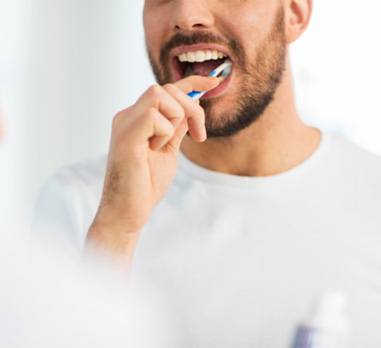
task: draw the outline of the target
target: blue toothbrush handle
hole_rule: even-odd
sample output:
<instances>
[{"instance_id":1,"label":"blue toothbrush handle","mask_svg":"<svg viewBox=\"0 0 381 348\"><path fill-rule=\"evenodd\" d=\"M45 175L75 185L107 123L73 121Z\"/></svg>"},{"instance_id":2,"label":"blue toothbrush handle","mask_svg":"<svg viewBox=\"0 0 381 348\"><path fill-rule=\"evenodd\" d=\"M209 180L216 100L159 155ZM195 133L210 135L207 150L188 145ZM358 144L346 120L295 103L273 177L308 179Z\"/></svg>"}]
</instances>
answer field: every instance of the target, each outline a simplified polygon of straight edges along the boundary
<instances>
[{"instance_id":1,"label":"blue toothbrush handle","mask_svg":"<svg viewBox=\"0 0 381 348\"><path fill-rule=\"evenodd\" d=\"M204 91L193 91L189 93L188 92L188 96L192 98L193 99L198 99L202 97L202 96L207 93ZM216 70L213 70L208 76L212 77L216 77L217 75Z\"/></svg>"},{"instance_id":2,"label":"blue toothbrush handle","mask_svg":"<svg viewBox=\"0 0 381 348\"><path fill-rule=\"evenodd\" d=\"M199 97L202 92L200 91L193 91L189 93L188 92L188 96L194 99L195 98Z\"/></svg>"}]
</instances>

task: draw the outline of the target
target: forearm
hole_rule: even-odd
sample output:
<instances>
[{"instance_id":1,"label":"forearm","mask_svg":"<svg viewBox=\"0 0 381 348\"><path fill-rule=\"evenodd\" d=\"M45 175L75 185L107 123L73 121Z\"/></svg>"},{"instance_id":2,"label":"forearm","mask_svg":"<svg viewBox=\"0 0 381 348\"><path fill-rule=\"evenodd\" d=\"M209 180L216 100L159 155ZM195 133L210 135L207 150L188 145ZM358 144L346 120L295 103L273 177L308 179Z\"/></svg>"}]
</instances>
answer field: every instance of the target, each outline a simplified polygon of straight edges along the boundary
<instances>
[{"instance_id":1,"label":"forearm","mask_svg":"<svg viewBox=\"0 0 381 348\"><path fill-rule=\"evenodd\" d=\"M126 263L130 266L131 265L134 253L139 237L139 231L131 231L115 227L105 226L97 223L93 223L88 232L86 243L86 246L94 249L111 257Z\"/></svg>"}]
</instances>

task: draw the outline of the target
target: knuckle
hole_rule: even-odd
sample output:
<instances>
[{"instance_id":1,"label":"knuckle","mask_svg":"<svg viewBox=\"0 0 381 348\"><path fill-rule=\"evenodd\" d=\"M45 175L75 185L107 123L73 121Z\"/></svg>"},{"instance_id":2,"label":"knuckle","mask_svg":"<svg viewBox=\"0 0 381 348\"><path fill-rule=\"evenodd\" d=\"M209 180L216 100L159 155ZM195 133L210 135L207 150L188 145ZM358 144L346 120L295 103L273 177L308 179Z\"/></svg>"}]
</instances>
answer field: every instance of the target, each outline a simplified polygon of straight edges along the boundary
<instances>
[{"instance_id":1,"label":"knuckle","mask_svg":"<svg viewBox=\"0 0 381 348\"><path fill-rule=\"evenodd\" d=\"M145 115L145 121L147 124L147 126L151 127L151 125L157 124L155 123L159 121L163 117L158 110L153 107L152 107L148 109L146 114Z\"/></svg>"},{"instance_id":2,"label":"knuckle","mask_svg":"<svg viewBox=\"0 0 381 348\"><path fill-rule=\"evenodd\" d=\"M146 116L149 120L154 120L157 116L157 111L154 107L150 107L147 111Z\"/></svg>"},{"instance_id":3,"label":"knuckle","mask_svg":"<svg viewBox=\"0 0 381 348\"><path fill-rule=\"evenodd\" d=\"M118 128L120 124L126 120L130 114L132 110L132 107L130 107L126 109L119 112L113 117L112 122L112 127L114 128Z\"/></svg>"},{"instance_id":4,"label":"knuckle","mask_svg":"<svg viewBox=\"0 0 381 348\"><path fill-rule=\"evenodd\" d=\"M180 91L178 87L174 84L171 84L169 83L165 85L165 90L170 93L176 93L176 94Z\"/></svg>"},{"instance_id":5,"label":"knuckle","mask_svg":"<svg viewBox=\"0 0 381 348\"><path fill-rule=\"evenodd\" d=\"M112 120L112 124L113 128L119 127L118 126L121 122L124 117L124 112L122 111L120 112L119 112L114 116Z\"/></svg>"},{"instance_id":6,"label":"knuckle","mask_svg":"<svg viewBox=\"0 0 381 348\"><path fill-rule=\"evenodd\" d=\"M181 103L182 98L179 93L180 93L180 91L178 87L177 87L173 84L167 83L169 84L164 85L163 88L167 92L168 92L170 96L173 101L173 104L172 104L178 118L184 118L186 114L184 108Z\"/></svg>"},{"instance_id":7,"label":"knuckle","mask_svg":"<svg viewBox=\"0 0 381 348\"><path fill-rule=\"evenodd\" d=\"M160 96L162 92L162 87L158 86L160 85L155 84L148 88L147 93L150 97L155 98Z\"/></svg>"},{"instance_id":8,"label":"knuckle","mask_svg":"<svg viewBox=\"0 0 381 348\"><path fill-rule=\"evenodd\" d=\"M186 116L186 112L182 106L181 105L177 105L176 110L176 119L180 119L180 120L185 118Z\"/></svg>"},{"instance_id":9,"label":"knuckle","mask_svg":"<svg viewBox=\"0 0 381 348\"><path fill-rule=\"evenodd\" d=\"M122 113L120 112L118 113L114 116L112 120L112 124L113 128L117 127L117 126L120 122L121 116L122 118Z\"/></svg>"},{"instance_id":10,"label":"knuckle","mask_svg":"<svg viewBox=\"0 0 381 348\"><path fill-rule=\"evenodd\" d=\"M176 104L176 112L177 118L183 119L186 115L186 111L185 111L183 106L179 104Z\"/></svg>"},{"instance_id":11,"label":"knuckle","mask_svg":"<svg viewBox=\"0 0 381 348\"><path fill-rule=\"evenodd\" d=\"M192 110L191 111L193 116L199 118L204 118L205 114L203 109L200 105L196 104L194 104L191 106Z\"/></svg>"},{"instance_id":12,"label":"knuckle","mask_svg":"<svg viewBox=\"0 0 381 348\"><path fill-rule=\"evenodd\" d=\"M176 87L172 84L170 83L165 84L163 87L165 90L175 90Z\"/></svg>"}]
</instances>

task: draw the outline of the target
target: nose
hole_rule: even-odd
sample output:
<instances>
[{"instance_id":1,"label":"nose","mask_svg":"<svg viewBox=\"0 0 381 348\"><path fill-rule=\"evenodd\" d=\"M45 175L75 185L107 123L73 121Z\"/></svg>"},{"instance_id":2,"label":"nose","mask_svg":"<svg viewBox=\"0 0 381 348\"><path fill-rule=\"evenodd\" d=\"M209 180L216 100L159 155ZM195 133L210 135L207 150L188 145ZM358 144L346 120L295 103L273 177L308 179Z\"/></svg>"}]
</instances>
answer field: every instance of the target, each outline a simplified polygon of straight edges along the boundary
<instances>
[{"instance_id":1,"label":"nose","mask_svg":"<svg viewBox=\"0 0 381 348\"><path fill-rule=\"evenodd\" d=\"M206 29L211 28L214 24L214 17L207 5L207 1L195 0L177 0L176 3L171 25L175 31L191 31L197 29Z\"/></svg>"}]
</instances>

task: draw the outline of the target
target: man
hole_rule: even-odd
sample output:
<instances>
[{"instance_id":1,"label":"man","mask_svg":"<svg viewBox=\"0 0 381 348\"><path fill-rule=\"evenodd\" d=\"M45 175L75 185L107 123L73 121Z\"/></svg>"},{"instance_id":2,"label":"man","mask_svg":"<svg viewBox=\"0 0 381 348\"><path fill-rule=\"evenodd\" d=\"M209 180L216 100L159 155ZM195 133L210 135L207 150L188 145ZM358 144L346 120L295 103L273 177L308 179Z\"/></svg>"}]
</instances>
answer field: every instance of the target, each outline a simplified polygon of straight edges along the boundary
<instances>
[{"instance_id":1,"label":"man","mask_svg":"<svg viewBox=\"0 0 381 348\"><path fill-rule=\"evenodd\" d=\"M144 274L153 282L173 321L174 335L177 347L282 347L290 342L296 326L309 310L314 297L332 288L344 292L348 299L348 318L352 325L352 347L376 347L381 345L378 326L381 321L381 257L379 250L381 239L381 218L379 211L381 200L381 160L342 138L322 132L302 122L295 107L288 46L302 35L310 19L313 0L171 1L145 0L144 23L148 53L158 84L149 88L133 105L117 114L113 122L112 137L107 163L103 160L78 165L61 170L47 185L38 202L36 228L45 229L55 237L59 234L64 242L75 251L92 244L124 260L134 274ZM228 58L233 64L231 75L224 80L204 76ZM198 103L187 96L190 91L209 91Z\"/></svg>"}]
</instances>

